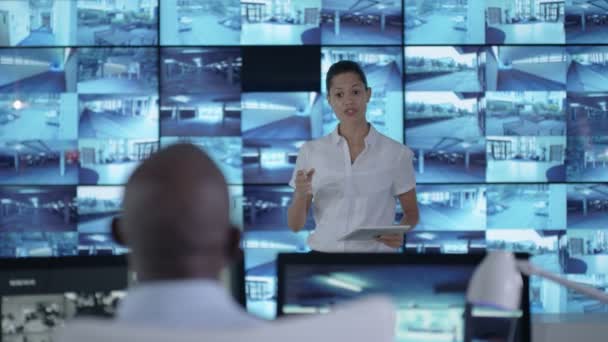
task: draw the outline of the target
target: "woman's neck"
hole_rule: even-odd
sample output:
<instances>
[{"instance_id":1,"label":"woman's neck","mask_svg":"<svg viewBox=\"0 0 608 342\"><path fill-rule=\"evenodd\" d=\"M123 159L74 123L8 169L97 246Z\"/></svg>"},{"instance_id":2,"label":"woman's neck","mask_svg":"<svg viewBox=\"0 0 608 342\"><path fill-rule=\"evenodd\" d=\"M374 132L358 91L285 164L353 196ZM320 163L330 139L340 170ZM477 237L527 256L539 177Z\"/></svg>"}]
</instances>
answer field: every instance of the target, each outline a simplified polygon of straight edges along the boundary
<instances>
[{"instance_id":1,"label":"woman's neck","mask_svg":"<svg viewBox=\"0 0 608 342\"><path fill-rule=\"evenodd\" d=\"M357 144L355 145L363 144L365 138L368 134L371 126L368 122L364 121L363 123L348 125L341 123L339 124L338 131L339 135L345 138L349 144Z\"/></svg>"}]
</instances>

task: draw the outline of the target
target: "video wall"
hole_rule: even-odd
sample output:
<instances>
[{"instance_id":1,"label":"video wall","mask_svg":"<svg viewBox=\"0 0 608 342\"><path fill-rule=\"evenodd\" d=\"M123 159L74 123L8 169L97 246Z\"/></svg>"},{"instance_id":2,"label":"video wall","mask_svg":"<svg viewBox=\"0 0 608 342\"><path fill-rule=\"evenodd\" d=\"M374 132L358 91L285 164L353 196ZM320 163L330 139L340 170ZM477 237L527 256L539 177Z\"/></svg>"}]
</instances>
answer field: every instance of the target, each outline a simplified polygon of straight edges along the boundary
<instances>
[{"instance_id":1,"label":"video wall","mask_svg":"<svg viewBox=\"0 0 608 342\"><path fill-rule=\"evenodd\" d=\"M345 58L361 63L373 95L368 105L367 119L381 133L413 149L421 223L407 238L403 253L474 253L497 248L535 254L533 261L541 267L602 289L608 286L608 49L608 10L589 1L505 0L236 0L9 0L0 2L0 257L89 256L128 252L110 240L109 222L120 210L124 182L135 167L161 147L180 141L192 142L211 154L230 183L232 218L244 231L246 301L249 311L264 318L274 318L276 291L275 259L278 252L307 252L306 238L315 227L311 215L303 232L293 234L285 224L292 191L287 185L301 144L332 132L338 122L326 100L325 75L330 65ZM608 312L608 308L551 283L532 278L530 298L533 314ZM398 205L395 223L404 215Z\"/></svg>"}]
</instances>

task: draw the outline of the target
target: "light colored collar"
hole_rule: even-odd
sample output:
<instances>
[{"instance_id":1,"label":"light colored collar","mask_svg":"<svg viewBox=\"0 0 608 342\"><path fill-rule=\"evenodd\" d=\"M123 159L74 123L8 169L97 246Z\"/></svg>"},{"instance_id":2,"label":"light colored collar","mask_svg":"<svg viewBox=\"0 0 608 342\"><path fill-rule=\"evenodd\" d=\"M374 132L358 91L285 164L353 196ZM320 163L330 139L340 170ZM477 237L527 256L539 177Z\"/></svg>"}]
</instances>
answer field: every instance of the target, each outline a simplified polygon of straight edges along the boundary
<instances>
[{"instance_id":1,"label":"light colored collar","mask_svg":"<svg viewBox=\"0 0 608 342\"><path fill-rule=\"evenodd\" d=\"M138 321L149 310L160 310L161 308L165 311L163 314L169 315L175 311L179 311L180 307L191 305L191 309L200 310L202 312L209 310L208 308L221 309L231 311L235 311L239 310L238 306L227 291L218 281L210 279L194 279L192 280L156 281L141 283L129 289L126 296L121 303L117 311L117 318L129 321Z\"/></svg>"},{"instance_id":2,"label":"light colored collar","mask_svg":"<svg viewBox=\"0 0 608 342\"><path fill-rule=\"evenodd\" d=\"M372 145L377 141L378 133L377 131L372 124L368 124L370 125L370 129L368 133L364 139L364 142L366 146ZM331 140L334 144L338 144L345 138L338 133L338 128L339 126L337 125L330 135L331 139Z\"/></svg>"}]
</instances>

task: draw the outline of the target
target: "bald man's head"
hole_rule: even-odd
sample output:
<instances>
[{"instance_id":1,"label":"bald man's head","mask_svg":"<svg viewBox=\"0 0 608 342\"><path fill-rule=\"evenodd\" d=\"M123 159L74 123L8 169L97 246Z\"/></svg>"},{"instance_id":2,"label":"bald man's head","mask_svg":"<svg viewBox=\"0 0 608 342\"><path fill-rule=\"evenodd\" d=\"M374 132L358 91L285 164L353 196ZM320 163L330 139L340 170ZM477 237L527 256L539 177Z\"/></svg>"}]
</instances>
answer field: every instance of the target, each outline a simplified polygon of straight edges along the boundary
<instances>
[{"instance_id":1,"label":"bald man's head","mask_svg":"<svg viewBox=\"0 0 608 342\"><path fill-rule=\"evenodd\" d=\"M238 250L238 232L231 227L229 216L229 201L226 181L220 171L210 158L200 149L190 144L177 144L163 149L141 164L130 177L125 189L122 218L113 225L116 237L131 248L131 261L140 280L157 279L203 277L216 277L226 262L226 258Z\"/></svg>"}]
</instances>

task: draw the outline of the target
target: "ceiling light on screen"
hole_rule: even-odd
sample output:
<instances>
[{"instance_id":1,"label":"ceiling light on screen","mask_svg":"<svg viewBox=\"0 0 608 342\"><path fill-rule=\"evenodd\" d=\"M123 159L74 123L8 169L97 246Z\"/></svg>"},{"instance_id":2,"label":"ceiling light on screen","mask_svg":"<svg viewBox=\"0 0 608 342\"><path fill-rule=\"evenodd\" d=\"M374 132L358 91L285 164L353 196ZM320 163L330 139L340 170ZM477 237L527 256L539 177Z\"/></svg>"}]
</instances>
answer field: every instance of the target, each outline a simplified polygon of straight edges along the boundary
<instances>
[{"instance_id":1,"label":"ceiling light on screen","mask_svg":"<svg viewBox=\"0 0 608 342\"><path fill-rule=\"evenodd\" d=\"M19 100L15 100L17 101L14 101L12 105L15 110L19 110L22 109L24 104Z\"/></svg>"},{"instance_id":2,"label":"ceiling light on screen","mask_svg":"<svg viewBox=\"0 0 608 342\"><path fill-rule=\"evenodd\" d=\"M319 280L323 282L328 285L339 288L347 290L354 292L362 292L363 290L364 289L360 286L353 284L349 282L334 278L335 277L323 276L319 276Z\"/></svg>"}]
</instances>

